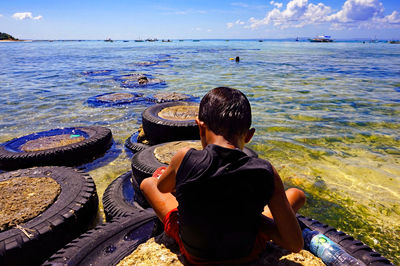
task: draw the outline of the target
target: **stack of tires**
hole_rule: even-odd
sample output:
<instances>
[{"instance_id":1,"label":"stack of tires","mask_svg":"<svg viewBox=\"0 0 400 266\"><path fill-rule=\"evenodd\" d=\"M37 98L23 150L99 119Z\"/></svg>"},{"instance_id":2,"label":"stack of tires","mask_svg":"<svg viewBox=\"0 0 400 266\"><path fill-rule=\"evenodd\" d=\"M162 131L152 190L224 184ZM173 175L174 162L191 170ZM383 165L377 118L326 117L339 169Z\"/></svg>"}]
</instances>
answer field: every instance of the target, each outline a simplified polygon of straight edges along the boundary
<instances>
[{"instance_id":1,"label":"stack of tires","mask_svg":"<svg viewBox=\"0 0 400 266\"><path fill-rule=\"evenodd\" d=\"M132 158L132 170L115 179L108 187L103 196L103 204L107 222L88 231L93 225L98 209L98 197L93 179L87 174L69 166L76 166L90 161L104 154L112 143L112 135L109 129L101 127L86 127L57 129L33 134L8 141L0 146L0 169L17 170L0 173L0 210L12 211L0 216L0 265L114 265L130 254L140 245L163 231L163 226L141 193L139 187L144 178L149 177L159 166L167 166L175 153L184 146L202 149L194 119L197 115L197 104L185 102L154 104L143 112L143 128L148 144L139 143ZM352 255L367 265L390 265L389 261L365 245L349 236L319 222L302 216L297 217L303 225L326 234ZM245 148L244 152L251 156L258 156L253 150ZM22 213L21 217L13 217L12 209ZM30 208L44 202L39 208ZM40 209L37 213L32 213L32 209Z\"/></svg>"},{"instance_id":2,"label":"stack of tires","mask_svg":"<svg viewBox=\"0 0 400 266\"><path fill-rule=\"evenodd\" d=\"M166 166L169 162L160 162L154 155L154 150L165 145L170 145L171 141L183 142L189 139L188 145L200 145L197 126L194 119L197 115L198 104L191 102L177 102L159 103L151 106L142 112L143 127L146 143L136 141L134 133L126 142L126 146L134 152L132 160L132 171L123 174L114 180L106 189L103 196L104 213L108 222L82 235L57 252L45 262L45 265L61 264L76 265L114 265L135 250L138 245L159 234L163 231L163 226L141 193L139 187L141 180L150 175L160 166Z\"/></svg>"}]
</instances>

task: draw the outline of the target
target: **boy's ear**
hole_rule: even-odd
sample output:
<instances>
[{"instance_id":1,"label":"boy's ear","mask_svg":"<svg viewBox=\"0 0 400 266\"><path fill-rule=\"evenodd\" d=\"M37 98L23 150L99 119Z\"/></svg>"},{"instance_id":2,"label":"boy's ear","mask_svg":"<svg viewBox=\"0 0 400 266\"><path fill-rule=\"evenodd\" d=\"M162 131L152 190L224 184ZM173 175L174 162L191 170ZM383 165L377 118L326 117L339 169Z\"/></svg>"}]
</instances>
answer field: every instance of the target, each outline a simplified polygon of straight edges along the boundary
<instances>
[{"instance_id":1,"label":"boy's ear","mask_svg":"<svg viewBox=\"0 0 400 266\"><path fill-rule=\"evenodd\" d=\"M199 135L201 136L205 136L206 127L204 122L199 120L198 118L195 119L197 126L198 124L199 130Z\"/></svg>"},{"instance_id":2,"label":"boy's ear","mask_svg":"<svg viewBox=\"0 0 400 266\"><path fill-rule=\"evenodd\" d=\"M250 128L246 134L245 139L245 143L251 142L250 141L252 138L255 132L255 128Z\"/></svg>"}]
</instances>

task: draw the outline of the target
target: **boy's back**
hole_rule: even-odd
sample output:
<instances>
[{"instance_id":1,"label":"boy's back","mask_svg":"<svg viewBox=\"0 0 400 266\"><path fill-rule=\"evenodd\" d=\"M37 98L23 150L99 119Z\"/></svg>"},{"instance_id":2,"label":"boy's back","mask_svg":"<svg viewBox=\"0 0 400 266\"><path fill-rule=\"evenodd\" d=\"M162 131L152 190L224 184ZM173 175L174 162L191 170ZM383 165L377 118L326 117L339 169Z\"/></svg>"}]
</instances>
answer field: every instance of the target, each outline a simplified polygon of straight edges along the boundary
<instances>
[{"instance_id":1,"label":"boy's back","mask_svg":"<svg viewBox=\"0 0 400 266\"><path fill-rule=\"evenodd\" d=\"M304 246L300 228L294 214L305 202L304 193L297 189L290 189L285 192L282 181L273 167L267 161L249 157L242 152L245 143L250 141L255 131L251 126L251 109L249 101L244 94L237 90L219 86L207 93L200 102L199 115L196 121L204 151L182 149L173 157L170 164L161 175L158 169L153 176L144 180L140 185L141 189L158 216L163 221L165 232L176 240L182 253L190 263L207 262L244 262L254 259L265 247L267 241L271 240L290 251L298 251Z\"/></svg>"},{"instance_id":2,"label":"boy's back","mask_svg":"<svg viewBox=\"0 0 400 266\"><path fill-rule=\"evenodd\" d=\"M238 149L230 149L211 144L201 151L189 150L183 159L176 176L176 197L179 204L178 208L179 216L179 232L186 250L191 254L197 257L213 260L219 260L232 259L232 255L239 258L249 255L253 247L261 219L260 214L271 197L273 190L273 173L271 165L264 160L247 156L244 152Z\"/></svg>"}]
</instances>

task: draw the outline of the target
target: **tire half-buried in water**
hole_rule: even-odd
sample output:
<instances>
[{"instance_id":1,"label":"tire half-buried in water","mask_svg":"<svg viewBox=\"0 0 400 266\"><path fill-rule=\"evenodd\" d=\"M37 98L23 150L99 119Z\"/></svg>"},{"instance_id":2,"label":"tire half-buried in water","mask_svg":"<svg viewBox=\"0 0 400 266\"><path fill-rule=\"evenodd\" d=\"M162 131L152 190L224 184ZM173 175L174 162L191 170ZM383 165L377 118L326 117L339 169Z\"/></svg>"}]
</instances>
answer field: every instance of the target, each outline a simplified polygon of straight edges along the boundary
<instances>
[{"instance_id":1,"label":"tire half-buried in water","mask_svg":"<svg viewBox=\"0 0 400 266\"><path fill-rule=\"evenodd\" d=\"M87 127L77 127L54 129L47 131L39 132L13 139L0 145L0 169L10 170L30 167L34 166L57 165L64 165L69 166L80 165L91 161L105 153L112 143L112 134L110 129L98 126L89 126Z\"/></svg>"},{"instance_id":2,"label":"tire half-buried in water","mask_svg":"<svg viewBox=\"0 0 400 266\"><path fill-rule=\"evenodd\" d=\"M106 189L103 195L103 206L107 221L109 221L117 217L125 216L133 213L137 213L139 210L143 210L143 208L139 206L137 202L135 202L135 191L133 188L131 180L132 179L132 175L131 171L130 171L123 174L114 180Z\"/></svg>"},{"instance_id":3,"label":"tire half-buried in water","mask_svg":"<svg viewBox=\"0 0 400 266\"><path fill-rule=\"evenodd\" d=\"M61 187L61 191L56 201L39 215L27 221L0 233L0 265L34 265L41 264L56 251L87 230L89 226L93 221L96 216L98 208L98 199L95 185L91 177L87 174L72 168L62 167L39 167L35 168L24 169L0 174L0 181L3 181L22 177L37 178L49 177L56 181Z\"/></svg>"}]
</instances>

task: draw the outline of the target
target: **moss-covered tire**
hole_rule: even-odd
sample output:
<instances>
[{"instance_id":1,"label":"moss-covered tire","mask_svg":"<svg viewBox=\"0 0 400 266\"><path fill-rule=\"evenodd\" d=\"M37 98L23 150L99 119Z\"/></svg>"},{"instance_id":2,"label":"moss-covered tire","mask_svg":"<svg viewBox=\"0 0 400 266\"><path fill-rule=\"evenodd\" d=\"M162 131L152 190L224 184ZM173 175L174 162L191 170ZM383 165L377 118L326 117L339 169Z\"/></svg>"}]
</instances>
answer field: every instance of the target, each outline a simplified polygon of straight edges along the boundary
<instances>
[{"instance_id":1,"label":"moss-covered tire","mask_svg":"<svg viewBox=\"0 0 400 266\"><path fill-rule=\"evenodd\" d=\"M136 194L131 182L132 178L132 174L130 170L129 172L123 174L117 178L108 186L103 195L103 206L107 221L109 221L116 217L119 217L137 213L138 211L143 209L136 201L135 203Z\"/></svg>"},{"instance_id":2,"label":"moss-covered tire","mask_svg":"<svg viewBox=\"0 0 400 266\"><path fill-rule=\"evenodd\" d=\"M361 261L367 265L372 265L376 266L381 265L392 265L390 261L383 257L368 246L358 240L356 240L352 237L341 231L337 231L336 229L328 225L323 224L316 220L297 214L297 219L304 225L312 230L317 231L325 235L330 239L341 246L348 253L355 258Z\"/></svg>"},{"instance_id":3,"label":"moss-covered tire","mask_svg":"<svg viewBox=\"0 0 400 266\"><path fill-rule=\"evenodd\" d=\"M198 103L188 102L167 102L169 103L164 103L152 105L143 111L142 116L143 129L148 140L151 142L156 144L170 141L177 140L199 139L199 133L197 125L194 119L180 121L176 120L165 119L159 116L159 113L163 110L167 108L179 106L198 106Z\"/></svg>"},{"instance_id":4,"label":"moss-covered tire","mask_svg":"<svg viewBox=\"0 0 400 266\"><path fill-rule=\"evenodd\" d=\"M136 153L132 158L131 167L133 176L136 180L139 185L140 185L144 178L148 177L152 175L156 169L162 166L167 166L167 164L161 163L154 155L154 150L159 147L169 143L163 143L156 145L152 146L142 151ZM254 157L258 156L256 152L246 147L242 150L249 156Z\"/></svg>"},{"instance_id":5,"label":"moss-covered tire","mask_svg":"<svg viewBox=\"0 0 400 266\"><path fill-rule=\"evenodd\" d=\"M89 162L105 153L112 143L112 134L110 129L98 126L89 126L87 127L80 127L53 129L48 131L40 132L13 139L0 145L0 169L10 170L30 167L35 166L58 165L73 166ZM70 133L70 136L81 136L85 139L75 143L57 147L34 151L26 151L20 149L29 141L36 140L47 137L51 137L59 135L65 135Z\"/></svg>"},{"instance_id":6,"label":"moss-covered tire","mask_svg":"<svg viewBox=\"0 0 400 266\"><path fill-rule=\"evenodd\" d=\"M130 136L125 142L125 146L133 152L138 152L143 150L151 146L149 145L138 142L138 136L139 132L136 132Z\"/></svg>"},{"instance_id":7,"label":"moss-covered tire","mask_svg":"<svg viewBox=\"0 0 400 266\"><path fill-rule=\"evenodd\" d=\"M135 250L137 246L162 232L162 224L155 215L152 209L137 212L134 216L117 217L111 223L107 223L87 232L71 242L48 259L43 265L115 265L121 260Z\"/></svg>"},{"instance_id":8,"label":"moss-covered tire","mask_svg":"<svg viewBox=\"0 0 400 266\"><path fill-rule=\"evenodd\" d=\"M34 178L39 177L50 177L56 181L61 187L61 192L55 202L37 217L31 219L24 223L20 224L18 228L14 227L0 233L0 265L37 265L42 263L56 251L87 230L89 226L93 221L96 216L98 208L98 199L95 185L91 177L87 174L71 168L63 167L39 167L24 169L0 174L0 182L10 178L14 178L26 176Z\"/></svg>"}]
</instances>

